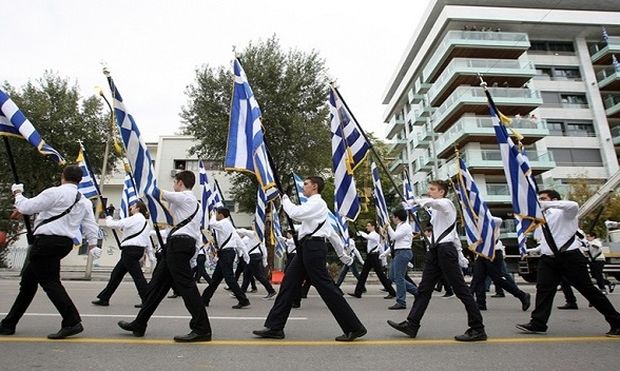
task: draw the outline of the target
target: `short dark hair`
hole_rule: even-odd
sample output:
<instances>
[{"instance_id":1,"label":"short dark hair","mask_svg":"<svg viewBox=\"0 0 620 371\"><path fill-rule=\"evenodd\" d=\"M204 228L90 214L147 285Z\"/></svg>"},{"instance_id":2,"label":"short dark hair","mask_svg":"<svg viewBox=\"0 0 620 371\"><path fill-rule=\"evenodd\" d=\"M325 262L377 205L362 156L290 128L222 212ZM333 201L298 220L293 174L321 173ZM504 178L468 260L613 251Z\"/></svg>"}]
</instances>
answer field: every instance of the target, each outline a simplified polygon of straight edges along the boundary
<instances>
[{"instance_id":1,"label":"short dark hair","mask_svg":"<svg viewBox=\"0 0 620 371\"><path fill-rule=\"evenodd\" d=\"M230 215L230 210L228 208L224 207L219 207L216 209L216 213L222 214L225 218L228 218Z\"/></svg>"},{"instance_id":2,"label":"short dark hair","mask_svg":"<svg viewBox=\"0 0 620 371\"><path fill-rule=\"evenodd\" d=\"M195 176L193 172L191 171L185 170L175 174L175 179L182 182L187 189L192 189L195 184Z\"/></svg>"},{"instance_id":3,"label":"short dark hair","mask_svg":"<svg viewBox=\"0 0 620 371\"><path fill-rule=\"evenodd\" d=\"M312 183L317 185L318 187L318 193L321 193L324 188L325 184L325 182L323 178L318 176L310 176L305 179L308 180Z\"/></svg>"},{"instance_id":4,"label":"short dark hair","mask_svg":"<svg viewBox=\"0 0 620 371\"><path fill-rule=\"evenodd\" d=\"M368 224L370 224L374 227L376 227L376 221L372 220L368 220L367 223Z\"/></svg>"},{"instance_id":5,"label":"short dark hair","mask_svg":"<svg viewBox=\"0 0 620 371\"><path fill-rule=\"evenodd\" d=\"M430 225L424 228L424 232L433 232L433 227Z\"/></svg>"},{"instance_id":6,"label":"short dark hair","mask_svg":"<svg viewBox=\"0 0 620 371\"><path fill-rule=\"evenodd\" d=\"M144 202L140 200L137 200L134 205L138 208L138 210L145 218L149 218L148 208Z\"/></svg>"},{"instance_id":7,"label":"short dark hair","mask_svg":"<svg viewBox=\"0 0 620 371\"><path fill-rule=\"evenodd\" d=\"M596 232L592 231L591 231L586 234L592 237L597 238L598 238L598 236Z\"/></svg>"},{"instance_id":8,"label":"short dark hair","mask_svg":"<svg viewBox=\"0 0 620 371\"><path fill-rule=\"evenodd\" d=\"M393 216L397 218L401 221L406 221L408 216L407 213L408 212L404 209L395 209L397 210L393 211Z\"/></svg>"},{"instance_id":9,"label":"short dark hair","mask_svg":"<svg viewBox=\"0 0 620 371\"><path fill-rule=\"evenodd\" d=\"M561 195L557 191L550 189L545 189L547 190L542 190L538 192L538 195L545 194L552 200L561 200Z\"/></svg>"},{"instance_id":10,"label":"short dark hair","mask_svg":"<svg viewBox=\"0 0 620 371\"><path fill-rule=\"evenodd\" d=\"M82 180L83 174L82 169L77 165L70 165L63 169L62 175L65 180L66 181L78 184Z\"/></svg>"},{"instance_id":11,"label":"short dark hair","mask_svg":"<svg viewBox=\"0 0 620 371\"><path fill-rule=\"evenodd\" d=\"M432 180L428 183L431 185L434 185L438 187L442 190L444 191L444 198L448 194L450 186L448 182L443 180Z\"/></svg>"}]
</instances>

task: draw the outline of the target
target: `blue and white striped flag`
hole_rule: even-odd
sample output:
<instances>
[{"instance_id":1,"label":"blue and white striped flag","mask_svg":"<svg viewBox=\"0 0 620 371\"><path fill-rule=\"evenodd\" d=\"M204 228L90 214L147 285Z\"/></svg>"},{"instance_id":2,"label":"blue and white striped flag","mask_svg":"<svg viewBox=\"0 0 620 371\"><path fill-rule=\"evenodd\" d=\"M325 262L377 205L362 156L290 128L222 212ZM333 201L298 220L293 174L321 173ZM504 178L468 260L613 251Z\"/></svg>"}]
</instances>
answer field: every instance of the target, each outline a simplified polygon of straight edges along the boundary
<instances>
[{"instance_id":1,"label":"blue and white striped flag","mask_svg":"<svg viewBox=\"0 0 620 371\"><path fill-rule=\"evenodd\" d=\"M489 108L501 154L505 174L512 198L513 213L518 222L520 222L520 227L517 231L517 237L520 242L519 249L522 255L526 255L525 238L526 233L530 233L544 222L542 211L538 201L537 190L537 186L532 174L527 158L519 149L515 144L509 135L505 126L510 120L499 111L495 105L489 92L485 90L489 104Z\"/></svg>"},{"instance_id":2,"label":"blue and white striped flag","mask_svg":"<svg viewBox=\"0 0 620 371\"><path fill-rule=\"evenodd\" d=\"M409 176L408 172L405 168L402 175L403 194L406 201L411 201L415 199L415 195L413 189ZM421 232L419 225L413 219L410 223L413 233L416 234ZM419 208L416 204L409 209L409 208L406 209L413 214L417 212Z\"/></svg>"},{"instance_id":3,"label":"blue and white striped flag","mask_svg":"<svg viewBox=\"0 0 620 371\"><path fill-rule=\"evenodd\" d=\"M293 175L296 190L299 202L301 204L307 201L308 198L305 196L303 192L304 180L296 174L294 172Z\"/></svg>"},{"instance_id":4,"label":"blue and white striped flag","mask_svg":"<svg viewBox=\"0 0 620 371\"><path fill-rule=\"evenodd\" d=\"M378 221L381 227L386 227L389 223L389 214L386 203L382 188L379 172L375 162L373 161L371 164L371 169L373 184L373 197L377 214Z\"/></svg>"},{"instance_id":5,"label":"blue and white striped flag","mask_svg":"<svg viewBox=\"0 0 620 371\"><path fill-rule=\"evenodd\" d=\"M268 160L267 148L264 139L264 134L261 122L262 113L250 86L246 75L239 61L235 59L233 63L234 76L234 84L229 127L228 139L225 160L225 170L248 171L255 175L259 184L263 189L268 200L272 200L279 195L275 182L274 174Z\"/></svg>"},{"instance_id":6,"label":"blue and white striped flag","mask_svg":"<svg viewBox=\"0 0 620 371\"><path fill-rule=\"evenodd\" d=\"M158 186L153 167L153 161L138 127L133 117L126 109L123 99L115 85L111 76L107 73L107 77L113 99L113 104L117 123L122 141L125 148L126 156L130 164L133 174L137 194L145 199L149 212L154 223L169 225L173 225L173 219L169 212L161 201L161 192Z\"/></svg>"},{"instance_id":7,"label":"blue and white striped flag","mask_svg":"<svg viewBox=\"0 0 620 371\"><path fill-rule=\"evenodd\" d=\"M130 206L134 204L138 200L132 180L130 174L126 174L124 179L123 186L123 190L121 196L120 206L119 213L121 219L129 217L129 210Z\"/></svg>"},{"instance_id":8,"label":"blue and white striped flag","mask_svg":"<svg viewBox=\"0 0 620 371\"><path fill-rule=\"evenodd\" d=\"M330 211L328 214L329 221L331 226L336 233L341 239L344 247L348 249L349 243L348 222L344 217L335 212Z\"/></svg>"},{"instance_id":9,"label":"blue and white striped flag","mask_svg":"<svg viewBox=\"0 0 620 371\"><path fill-rule=\"evenodd\" d=\"M273 232L275 236L275 253L278 257L282 258L287 250L286 243L282 239L283 236L281 226L279 215L277 209L273 203L271 204L272 222L272 226Z\"/></svg>"},{"instance_id":10,"label":"blue and white striped flag","mask_svg":"<svg viewBox=\"0 0 620 371\"><path fill-rule=\"evenodd\" d=\"M254 228L257 235L260 241L265 242L265 232L266 210L266 202L267 204L266 196L261 186L259 184L257 194L257 198L254 221Z\"/></svg>"},{"instance_id":11,"label":"blue and white striped flag","mask_svg":"<svg viewBox=\"0 0 620 371\"><path fill-rule=\"evenodd\" d=\"M0 90L0 136L5 135L19 137L25 139L43 155L51 157L56 162L64 165L65 161L61 154L43 140L30 121L25 116L17 106L4 91Z\"/></svg>"},{"instance_id":12,"label":"blue and white striped flag","mask_svg":"<svg viewBox=\"0 0 620 371\"><path fill-rule=\"evenodd\" d=\"M494 249L496 241L499 236L495 234L496 230L495 226L495 222L486 203L482 198L478 187L470 173L464 160L460 156L457 160L457 175L456 190L463 213L465 231L469 249L486 258L493 260L495 252Z\"/></svg>"},{"instance_id":13,"label":"blue and white striped flag","mask_svg":"<svg viewBox=\"0 0 620 371\"><path fill-rule=\"evenodd\" d=\"M78 189L85 197L90 199L98 197L99 193L94 181L93 177L86 163L84 156L83 150L84 149L80 148L78 156L75 160L82 171L82 179L78 185Z\"/></svg>"},{"instance_id":14,"label":"blue and white striped flag","mask_svg":"<svg viewBox=\"0 0 620 371\"><path fill-rule=\"evenodd\" d=\"M332 168L335 180L335 204L336 212L350 220L355 220L359 214L360 210L360 203L357 193L353 171L361 162L365 157L370 147L360 132L356 123L335 90L330 85L329 92L330 126L332 137Z\"/></svg>"}]
</instances>

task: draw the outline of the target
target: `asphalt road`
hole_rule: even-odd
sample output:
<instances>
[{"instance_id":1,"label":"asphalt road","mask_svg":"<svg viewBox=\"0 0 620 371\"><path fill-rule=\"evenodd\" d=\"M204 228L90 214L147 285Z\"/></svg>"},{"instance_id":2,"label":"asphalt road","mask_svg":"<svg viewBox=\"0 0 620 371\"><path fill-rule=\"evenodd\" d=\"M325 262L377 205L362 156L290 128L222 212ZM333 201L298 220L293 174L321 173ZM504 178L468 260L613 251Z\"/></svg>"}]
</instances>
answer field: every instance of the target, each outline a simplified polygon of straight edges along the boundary
<instances>
[{"instance_id":1,"label":"asphalt road","mask_svg":"<svg viewBox=\"0 0 620 371\"><path fill-rule=\"evenodd\" d=\"M286 340L255 339L250 331L260 329L273 302L260 299L265 295L261 288L257 294L250 294L251 305L250 309L234 310L230 307L236 302L220 287L208 310L213 330L213 341L209 343L175 344L171 339L175 335L188 333L189 317L181 298L164 300L151 320L145 338L136 338L118 328L116 324L119 320L131 320L138 310L132 307L139 301L132 282L123 282L107 307L97 307L90 304L106 282L87 282L63 281L81 313L85 331L72 339L57 341L46 340L46 335L60 329L60 317L41 289L12 336L0 336L0 370L125 370L132 369L171 370L291 369L354 370L370 369L423 370L487 369L516 370L614 370L618 368L620 339L603 337L609 328L601 315L589 308L583 298L579 297L580 310L574 311L553 310L548 335L522 335L514 327L515 323L528 322L529 314L521 311L519 301L511 296L503 299L487 298L489 310L483 313L489 340L483 343L457 343L452 338L466 329L466 316L462 304L455 298L442 300L437 293L427 310L417 339L409 339L387 326L386 319L401 321L406 317L407 311L387 311L387 306L393 304L393 300L384 300L378 286L370 286L363 299L347 299L367 328L369 334L354 343L338 343L332 340L342 332L313 288L300 309L294 309L285 330ZM18 291L18 280L0 279L0 317L8 311ZM609 295L616 308L620 308L620 293ZM523 286L526 291L534 293L534 286ZM344 285L343 291L351 291L353 287ZM555 304L563 304L561 293ZM410 306L413 298L407 298Z\"/></svg>"}]
</instances>

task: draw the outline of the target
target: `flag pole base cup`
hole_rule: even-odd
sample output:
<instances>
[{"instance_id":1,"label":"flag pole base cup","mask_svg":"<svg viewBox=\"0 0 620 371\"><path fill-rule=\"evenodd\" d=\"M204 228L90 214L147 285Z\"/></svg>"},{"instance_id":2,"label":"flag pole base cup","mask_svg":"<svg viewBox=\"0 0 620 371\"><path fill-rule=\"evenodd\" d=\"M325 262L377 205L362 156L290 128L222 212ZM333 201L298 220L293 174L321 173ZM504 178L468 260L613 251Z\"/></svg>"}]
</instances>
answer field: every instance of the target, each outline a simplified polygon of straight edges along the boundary
<instances>
[{"instance_id":1,"label":"flag pole base cup","mask_svg":"<svg viewBox=\"0 0 620 371\"><path fill-rule=\"evenodd\" d=\"M273 270L272 273L271 282L274 284L281 284L282 281L284 276L284 272L277 270Z\"/></svg>"}]
</instances>

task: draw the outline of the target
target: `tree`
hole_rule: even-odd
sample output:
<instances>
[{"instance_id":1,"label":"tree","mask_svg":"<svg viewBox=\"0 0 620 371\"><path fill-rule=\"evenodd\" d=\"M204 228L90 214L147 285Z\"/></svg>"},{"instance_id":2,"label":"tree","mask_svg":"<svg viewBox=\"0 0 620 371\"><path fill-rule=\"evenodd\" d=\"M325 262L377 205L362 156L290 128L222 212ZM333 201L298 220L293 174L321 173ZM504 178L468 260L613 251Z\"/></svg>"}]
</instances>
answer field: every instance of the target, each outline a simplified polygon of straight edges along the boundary
<instances>
[{"instance_id":1,"label":"tree","mask_svg":"<svg viewBox=\"0 0 620 371\"><path fill-rule=\"evenodd\" d=\"M294 171L302 175L317 174L329 167L331 155L330 134L327 122L327 85L329 80L325 63L316 50L308 53L293 49L286 51L282 49L275 35L267 40L249 44L241 54L240 59L256 98L262 110L266 141L277 169L285 185L291 181L290 173ZM198 144L189 151L210 160L219 160L225 157L233 78L232 72L225 66L213 67L205 65L196 71L196 79L187 89L188 102L181 112L184 134L192 135L198 139ZM233 196L243 210L253 210L256 198L256 181L253 176L237 174L233 179Z\"/></svg>"},{"instance_id":2,"label":"tree","mask_svg":"<svg viewBox=\"0 0 620 371\"><path fill-rule=\"evenodd\" d=\"M603 238L607 235L607 231L604 225L605 220L611 220L618 221L620 213L620 194L616 191L607 198L604 203L580 220L580 228L587 233L593 230L599 237ZM581 206L596 192L596 188L585 178L576 178L570 180L567 198L576 202Z\"/></svg>"},{"instance_id":3,"label":"tree","mask_svg":"<svg viewBox=\"0 0 620 371\"><path fill-rule=\"evenodd\" d=\"M77 85L70 85L68 80L46 70L43 76L33 82L29 82L18 90L5 81L3 88L37 130L43 139L63 155L68 163L74 162L79 150L78 140L82 140L90 156L94 172L98 174L102 166L105 141L110 135L110 117L108 111L104 112L102 104L95 95L82 99ZM32 146L23 139L10 137L9 140L16 164L17 171L21 182L25 185L25 194L36 195L44 189L60 181L61 166L37 152ZM8 218L12 205L12 197L6 197L9 193L8 188L14 181L7 155L1 155L0 160L0 189L3 195L0 199L0 230L9 231L9 236L15 234L20 228ZM114 163L115 155L110 152L109 163Z\"/></svg>"}]
</instances>

